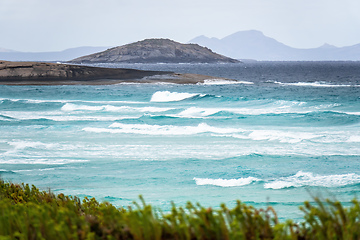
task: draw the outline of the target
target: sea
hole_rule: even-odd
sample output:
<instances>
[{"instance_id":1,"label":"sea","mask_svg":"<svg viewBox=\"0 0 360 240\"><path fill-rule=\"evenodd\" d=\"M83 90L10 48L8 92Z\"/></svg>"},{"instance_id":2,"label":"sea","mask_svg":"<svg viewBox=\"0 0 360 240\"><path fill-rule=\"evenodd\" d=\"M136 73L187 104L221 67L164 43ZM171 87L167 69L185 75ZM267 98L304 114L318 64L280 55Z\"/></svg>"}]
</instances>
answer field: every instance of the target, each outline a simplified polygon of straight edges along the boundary
<instances>
[{"instance_id":1,"label":"sea","mask_svg":"<svg viewBox=\"0 0 360 240\"><path fill-rule=\"evenodd\" d=\"M360 189L360 62L256 62L246 61L241 63L221 64L96 64L103 67L121 67L148 70L163 70L181 73L195 73L218 77L223 79L210 78L200 84L171 84L167 83L99 85L95 86L0 86L0 173L3 180L15 183L28 183L41 189L83 198L94 197L100 202L107 201L118 207L131 206L142 195L146 202L165 212L169 210L172 202L179 206L185 206L188 201L217 209L222 202L232 208L238 200L259 209L273 206L281 220L292 219L301 221L303 214L298 208L306 201L312 202L316 197L340 201L347 207L354 198L359 199ZM238 80L233 82L226 79Z\"/></svg>"}]
</instances>

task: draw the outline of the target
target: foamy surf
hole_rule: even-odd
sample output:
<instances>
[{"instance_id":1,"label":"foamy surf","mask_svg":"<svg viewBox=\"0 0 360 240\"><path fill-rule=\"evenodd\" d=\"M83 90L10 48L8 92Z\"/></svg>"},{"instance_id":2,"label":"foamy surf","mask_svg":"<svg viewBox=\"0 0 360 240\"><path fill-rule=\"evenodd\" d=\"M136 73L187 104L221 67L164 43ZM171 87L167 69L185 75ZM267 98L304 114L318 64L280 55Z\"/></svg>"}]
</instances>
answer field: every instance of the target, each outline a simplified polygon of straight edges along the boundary
<instances>
[{"instance_id":1,"label":"foamy surf","mask_svg":"<svg viewBox=\"0 0 360 240\"><path fill-rule=\"evenodd\" d=\"M185 93L187 92L181 93L177 92L161 91L156 91L152 96L150 102L168 102L181 101L187 99L192 98L196 96L205 96L204 94L194 93Z\"/></svg>"},{"instance_id":2,"label":"foamy surf","mask_svg":"<svg viewBox=\"0 0 360 240\"><path fill-rule=\"evenodd\" d=\"M281 114L296 113L305 114L307 113L325 111L331 109L338 106L337 104L324 104L311 106L305 102L291 101L283 101L279 100L277 101L266 102L256 101L251 101L240 104L245 106L243 107L232 108L210 107L191 107L187 108L180 113L171 115L175 117L192 118L209 117L207 116L213 115L220 112L227 114L252 115L256 115L275 114L279 115Z\"/></svg>"},{"instance_id":3,"label":"foamy surf","mask_svg":"<svg viewBox=\"0 0 360 240\"><path fill-rule=\"evenodd\" d=\"M360 184L360 175L354 174L354 173L335 175L322 175L316 174L309 172L304 172L300 171L292 176L279 178L278 180L269 180L263 185L265 189L272 189L276 190L288 188L293 187L302 187L306 186L313 187L327 187L325 188L339 187L356 184ZM265 181L251 176L246 178L230 179L224 179L198 178L194 177L193 180L195 180L196 185L210 185L224 187L232 187L243 186L248 185L254 182Z\"/></svg>"},{"instance_id":4,"label":"foamy surf","mask_svg":"<svg viewBox=\"0 0 360 240\"><path fill-rule=\"evenodd\" d=\"M360 87L360 85L356 85L342 84L333 84L326 82L304 82L290 83L286 83L275 81L274 82L274 83L287 86L292 86L309 87Z\"/></svg>"},{"instance_id":5,"label":"foamy surf","mask_svg":"<svg viewBox=\"0 0 360 240\"><path fill-rule=\"evenodd\" d=\"M360 135L353 135L352 137L351 135L347 141L348 142L359 142L360 144Z\"/></svg>"},{"instance_id":6,"label":"foamy surf","mask_svg":"<svg viewBox=\"0 0 360 240\"><path fill-rule=\"evenodd\" d=\"M51 149L55 149L60 145L57 143L46 143L34 141L24 141L21 140L17 141L13 141L6 143L11 146L16 150L20 150L29 148Z\"/></svg>"},{"instance_id":7,"label":"foamy surf","mask_svg":"<svg viewBox=\"0 0 360 240\"><path fill-rule=\"evenodd\" d=\"M149 107L137 107L121 106L105 105L95 106L76 104L70 103L66 103L61 109L61 110L66 112L79 111L97 111L118 112L163 112L168 111L174 109L172 108L166 108L147 106Z\"/></svg>"},{"instance_id":8,"label":"foamy surf","mask_svg":"<svg viewBox=\"0 0 360 240\"><path fill-rule=\"evenodd\" d=\"M354 173L334 175L322 175L316 174L309 172L304 172L300 171L292 176L279 178L278 180L272 181L264 184L264 188L269 189L281 189L293 187L302 187L306 186L317 187L328 187L326 188L335 187L339 187L343 186L356 184L360 183L360 175L354 174Z\"/></svg>"},{"instance_id":9,"label":"foamy surf","mask_svg":"<svg viewBox=\"0 0 360 240\"><path fill-rule=\"evenodd\" d=\"M18 158L20 159L1 160L0 158L0 164L15 164L13 165L20 164L26 164L33 165L37 164L44 165L61 165L73 163L82 163L89 162L89 160L71 159L65 159L53 158L55 159L47 158Z\"/></svg>"},{"instance_id":10,"label":"foamy surf","mask_svg":"<svg viewBox=\"0 0 360 240\"><path fill-rule=\"evenodd\" d=\"M203 118L217 113L221 111L222 111L222 109L216 108L206 108L190 107L179 113L171 116L183 118Z\"/></svg>"},{"instance_id":11,"label":"foamy surf","mask_svg":"<svg viewBox=\"0 0 360 240\"><path fill-rule=\"evenodd\" d=\"M61 111L43 112L28 112L25 114L21 112L14 111L6 113L9 115L0 115L0 121L6 121L11 122L9 121L38 120L48 120L60 122L65 122L88 121L99 121L97 122L108 121L113 122L118 120L131 119L136 119L148 113L144 108L142 112L141 109L138 114L125 115L107 116L101 116L93 114L89 115L83 114L79 114L73 115L69 114L65 114ZM127 112L130 114L132 111Z\"/></svg>"},{"instance_id":12,"label":"foamy surf","mask_svg":"<svg viewBox=\"0 0 360 240\"><path fill-rule=\"evenodd\" d=\"M305 140L310 140L321 137L322 135L311 133L299 131L297 132L286 131L266 130L255 130L249 134L249 138L253 140L259 141L263 140L270 141L278 141L282 143L298 143Z\"/></svg>"},{"instance_id":13,"label":"foamy surf","mask_svg":"<svg viewBox=\"0 0 360 240\"><path fill-rule=\"evenodd\" d=\"M242 132L242 129L228 128L223 128L210 126L206 123L202 123L196 126L186 126L164 125L160 125L138 124L133 124L113 123L107 128L101 128L87 127L82 129L87 132L104 133L129 133L133 134L154 135L191 135L203 133L208 133L223 134L237 132Z\"/></svg>"},{"instance_id":14,"label":"foamy surf","mask_svg":"<svg viewBox=\"0 0 360 240\"><path fill-rule=\"evenodd\" d=\"M202 83L197 83L197 85L221 85L238 84L250 84L248 85L254 84L253 82L243 81L226 80L224 79L207 79Z\"/></svg>"},{"instance_id":15,"label":"foamy surf","mask_svg":"<svg viewBox=\"0 0 360 240\"><path fill-rule=\"evenodd\" d=\"M211 185L223 187L233 187L249 185L250 184L257 181L259 181L261 180L253 177L242 178L234 179L220 179L200 178L196 178L196 177L192 179L195 180L197 186L198 185Z\"/></svg>"}]
</instances>

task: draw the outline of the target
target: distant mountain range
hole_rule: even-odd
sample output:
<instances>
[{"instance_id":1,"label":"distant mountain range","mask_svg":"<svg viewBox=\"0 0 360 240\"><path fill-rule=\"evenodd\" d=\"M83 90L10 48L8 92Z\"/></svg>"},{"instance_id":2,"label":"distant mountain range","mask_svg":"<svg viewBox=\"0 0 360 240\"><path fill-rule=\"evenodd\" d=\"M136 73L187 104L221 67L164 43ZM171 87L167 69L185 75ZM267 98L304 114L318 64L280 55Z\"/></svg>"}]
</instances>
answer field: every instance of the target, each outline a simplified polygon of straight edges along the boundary
<instances>
[{"instance_id":1,"label":"distant mountain range","mask_svg":"<svg viewBox=\"0 0 360 240\"><path fill-rule=\"evenodd\" d=\"M280 61L330 61L347 60L360 61L360 44L346 47L338 47L326 44L318 48L304 49L293 48L277 41L275 39L265 36L262 32L254 30L249 31L240 31L221 39L215 38L209 38L205 36L199 36L189 41L189 43L195 43L213 50L213 51L226 56L237 59L250 59L259 60Z\"/></svg>"},{"instance_id":2,"label":"distant mountain range","mask_svg":"<svg viewBox=\"0 0 360 240\"><path fill-rule=\"evenodd\" d=\"M16 52L14 50L4 49L6 48L0 48L0 53L7 52Z\"/></svg>"},{"instance_id":3,"label":"distant mountain range","mask_svg":"<svg viewBox=\"0 0 360 240\"><path fill-rule=\"evenodd\" d=\"M7 49L0 48L0 60L13 61L68 61L75 58L86 55L106 50L109 47L79 47L67 49L63 51L53 52L19 52Z\"/></svg>"},{"instance_id":4,"label":"distant mountain range","mask_svg":"<svg viewBox=\"0 0 360 240\"><path fill-rule=\"evenodd\" d=\"M70 63L218 63L216 62L225 63L234 63L239 61L215 53L209 49L198 45L199 44L184 44L168 39L147 39L137 42L109 49L105 51L74 59Z\"/></svg>"},{"instance_id":5,"label":"distant mountain range","mask_svg":"<svg viewBox=\"0 0 360 240\"><path fill-rule=\"evenodd\" d=\"M118 47L113 48L105 47L82 47L67 49L63 51L55 52L21 52L0 48L0 60L13 61L59 61L61 62L68 61L82 57L83 62L100 62L98 61L114 62L115 57L117 62L200 62L215 62L219 60L212 59L216 53L223 55L233 59L230 62L235 59L244 60L246 59L272 61L360 61L360 44L344 47L338 47L327 44L317 48L305 49L294 48L286 45L272 38L265 36L262 32L254 30L240 31L221 39L203 36L199 36L189 41L189 43L198 44L209 49L196 50L191 44L183 44L182 48L180 43L165 41L160 42L164 45L161 49L158 45L151 50L151 46L147 43L140 47L136 53L133 43ZM92 54L98 58L101 54L102 58L89 60L87 56ZM185 46L188 46L186 51L180 50ZM191 57L185 57L190 53ZM131 51L126 53L125 49ZM116 54L123 55L116 57ZM210 54L206 58L205 54ZM179 44L175 47L174 43ZM150 47L147 50L145 46ZM136 42L141 43L142 41Z\"/></svg>"}]
</instances>

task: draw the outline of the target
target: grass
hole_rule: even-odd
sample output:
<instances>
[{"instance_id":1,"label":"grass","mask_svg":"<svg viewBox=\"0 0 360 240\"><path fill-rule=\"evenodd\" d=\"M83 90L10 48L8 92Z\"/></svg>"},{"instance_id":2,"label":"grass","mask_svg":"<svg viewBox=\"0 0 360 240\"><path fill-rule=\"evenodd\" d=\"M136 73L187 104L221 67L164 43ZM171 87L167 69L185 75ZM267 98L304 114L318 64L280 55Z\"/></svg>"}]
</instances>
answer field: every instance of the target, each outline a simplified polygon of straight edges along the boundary
<instances>
[{"instance_id":1,"label":"grass","mask_svg":"<svg viewBox=\"0 0 360 240\"><path fill-rule=\"evenodd\" d=\"M229 208L223 203L220 209L206 208L198 204L187 203L186 207L178 207L173 204L171 212L164 213L145 203L144 199L140 196L140 203L134 203L134 207L118 208L106 202L100 203L94 199L73 197L62 194L56 195L49 191L41 191L34 186L10 183L0 180L0 240L11 239L102 239L133 239L137 240L178 239L225 239L287 239L292 240L299 239L360 239L360 202L354 199L350 208L343 207L339 202L315 200L315 204L305 202L301 209L305 215L302 223L295 223L290 220L279 222L274 208L256 209L239 201L234 208Z\"/></svg>"}]
</instances>

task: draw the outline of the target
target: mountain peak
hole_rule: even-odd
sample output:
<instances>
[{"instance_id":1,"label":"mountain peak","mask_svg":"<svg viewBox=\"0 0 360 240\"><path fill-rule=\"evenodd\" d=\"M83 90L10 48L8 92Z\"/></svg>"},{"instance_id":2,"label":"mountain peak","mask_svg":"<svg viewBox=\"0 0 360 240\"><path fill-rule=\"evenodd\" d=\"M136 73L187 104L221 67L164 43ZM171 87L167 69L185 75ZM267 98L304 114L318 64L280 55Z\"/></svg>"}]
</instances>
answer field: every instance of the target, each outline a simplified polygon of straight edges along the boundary
<instances>
[{"instance_id":1,"label":"mountain peak","mask_svg":"<svg viewBox=\"0 0 360 240\"><path fill-rule=\"evenodd\" d=\"M255 30L247 30L243 31L239 31L232 34L224 38L233 37L265 37L265 36L261 31Z\"/></svg>"},{"instance_id":2,"label":"mountain peak","mask_svg":"<svg viewBox=\"0 0 360 240\"><path fill-rule=\"evenodd\" d=\"M336 46L328 44L329 43L324 43L323 45L318 48L327 49L331 49L338 48Z\"/></svg>"},{"instance_id":3,"label":"mountain peak","mask_svg":"<svg viewBox=\"0 0 360 240\"><path fill-rule=\"evenodd\" d=\"M337 47L326 43L320 47L308 49L294 48L286 45L273 38L266 36L262 32L255 30L249 30L247 31L239 31L221 39L215 40L211 38L199 38L202 40L198 42L196 37L191 42L200 44L210 48L219 53L237 59L249 59L269 61L329 61L339 60L343 61L350 60L360 61L360 44L346 47Z\"/></svg>"},{"instance_id":4,"label":"mountain peak","mask_svg":"<svg viewBox=\"0 0 360 240\"><path fill-rule=\"evenodd\" d=\"M174 44L178 44L178 43L170 39L160 38L149 38L151 39L146 39L129 44L127 45L140 44L148 44L157 45Z\"/></svg>"}]
</instances>

